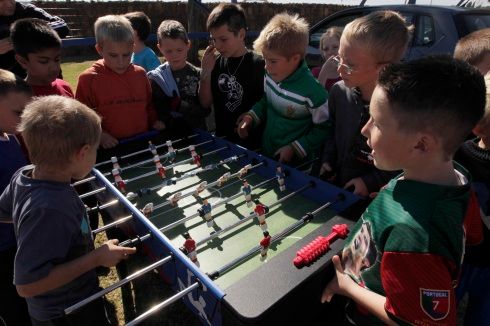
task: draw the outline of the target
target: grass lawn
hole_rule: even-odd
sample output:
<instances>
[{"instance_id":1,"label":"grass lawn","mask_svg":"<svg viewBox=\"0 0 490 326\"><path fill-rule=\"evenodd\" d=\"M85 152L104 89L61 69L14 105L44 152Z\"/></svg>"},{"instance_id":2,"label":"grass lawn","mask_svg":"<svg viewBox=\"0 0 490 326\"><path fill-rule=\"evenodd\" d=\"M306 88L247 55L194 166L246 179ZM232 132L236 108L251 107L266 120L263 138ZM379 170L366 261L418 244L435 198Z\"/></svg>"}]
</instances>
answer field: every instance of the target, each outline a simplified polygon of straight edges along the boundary
<instances>
[{"instance_id":1,"label":"grass lawn","mask_svg":"<svg viewBox=\"0 0 490 326\"><path fill-rule=\"evenodd\" d=\"M97 57L89 58L91 57L82 58L83 61L76 60L76 61L72 58L68 58L62 61L61 66L63 75L63 79L68 82L71 86L75 93L78 81L78 77L83 71L91 66L93 62L97 60Z\"/></svg>"}]
</instances>

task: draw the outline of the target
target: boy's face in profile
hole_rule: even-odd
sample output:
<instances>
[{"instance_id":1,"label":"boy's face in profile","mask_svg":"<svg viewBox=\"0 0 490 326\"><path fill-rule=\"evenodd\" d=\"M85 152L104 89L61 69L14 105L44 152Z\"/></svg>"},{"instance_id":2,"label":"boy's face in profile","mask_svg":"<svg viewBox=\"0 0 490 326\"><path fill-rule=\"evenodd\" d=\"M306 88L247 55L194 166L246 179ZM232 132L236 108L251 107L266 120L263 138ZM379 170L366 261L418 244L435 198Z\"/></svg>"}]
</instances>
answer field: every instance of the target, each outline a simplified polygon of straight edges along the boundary
<instances>
[{"instance_id":1,"label":"boy's face in profile","mask_svg":"<svg viewBox=\"0 0 490 326\"><path fill-rule=\"evenodd\" d=\"M340 64L337 70L344 81L346 86L351 88L354 87L360 87L372 84L377 81L379 73L380 66L377 62L376 58L373 58L365 44L357 42L348 42L344 36L342 36L340 42L338 54L340 59Z\"/></svg>"},{"instance_id":2,"label":"boy's face in profile","mask_svg":"<svg viewBox=\"0 0 490 326\"><path fill-rule=\"evenodd\" d=\"M123 74L127 69L131 62L131 58L134 48L134 43L118 42L109 41L105 40L102 44L96 44L97 51L104 61L104 64L110 69L119 74Z\"/></svg>"},{"instance_id":3,"label":"boy's face in profile","mask_svg":"<svg viewBox=\"0 0 490 326\"><path fill-rule=\"evenodd\" d=\"M16 58L19 63L27 72L27 82L32 85L45 86L50 85L59 75L61 70L60 65L60 60L61 48L47 48L33 53L29 53L26 58L16 54Z\"/></svg>"},{"instance_id":4,"label":"boy's face in profile","mask_svg":"<svg viewBox=\"0 0 490 326\"><path fill-rule=\"evenodd\" d=\"M188 52L190 47L190 43L186 43L181 39L163 38L158 44L158 48L169 64L172 70L178 70L184 68L186 64Z\"/></svg>"},{"instance_id":5,"label":"boy's face in profile","mask_svg":"<svg viewBox=\"0 0 490 326\"><path fill-rule=\"evenodd\" d=\"M394 115L391 105L382 89L377 86L373 93L370 104L370 118L360 132L367 138L367 145L372 149L371 153L376 167L381 170L392 171L406 168L409 161L410 155L416 145L416 139L414 134L407 132L401 131L399 124Z\"/></svg>"},{"instance_id":6,"label":"boy's face in profile","mask_svg":"<svg viewBox=\"0 0 490 326\"><path fill-rule=\"evenodd\" d=\"M263 49L263 55L265 62L265 68L267 72L274 81L274 82L278 83L284 80L292 74L298 67L300 59L300 54L295 54L290 59L280 55L274 51Z\"/></svg>"},{"instance_id":7,"label":"boy's face in profile","mask_svg":"<svg viewBox=\"0 0 490 326\"><path fill-rule=\"evenodd\" d=\"M29 94L23 92L11 91L5 95L0 97L0 132L4 132L6 133L13 134L17 133L16 129L18 124L20 123L20 117L27 103L30 101L31 97Z\"/></svg>"},{"instance_id":8,"label":"boy's face in profile","mask_svg":"<svg viewBox=\"0 0 490 326\"><path fill-rule=\"evenodd\" d=\"M243 28L235 35L229 28L227 24L226 24L219 27L210 29L210 37L213 45L219 53L220 52L225 58L232 57L238 57L243 55L245 32Z\"/></svg>"}]
</instances>

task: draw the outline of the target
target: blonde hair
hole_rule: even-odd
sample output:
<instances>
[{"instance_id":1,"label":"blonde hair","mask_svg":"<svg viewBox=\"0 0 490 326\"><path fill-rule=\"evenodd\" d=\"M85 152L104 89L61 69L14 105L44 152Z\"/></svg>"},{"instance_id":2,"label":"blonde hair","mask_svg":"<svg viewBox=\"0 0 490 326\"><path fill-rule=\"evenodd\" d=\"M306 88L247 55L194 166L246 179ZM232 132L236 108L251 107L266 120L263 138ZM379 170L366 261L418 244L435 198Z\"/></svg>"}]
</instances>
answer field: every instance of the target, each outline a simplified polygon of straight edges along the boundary
<instances>
[{"instance_id":1,"label":"blonde hair","mask_svg":"<svg viewBox=\"0 0 490 326\"><path fill-rule=\"evenodd\" d=\"M107 41L121 43L134 43L134 36L132 26L129 20L125 17L121 15L107 15L98 18L94 25L94 29L96 41L97 44L102 45L104 41Z\"/></svg>"},{"instance_id":2,"label":"blonde hair","mask_svg":"<svg viewBox=\"0 0 490 326\"><path fill-rule=\"evenodd\" d=\"M175 40L178 39L182 40L184 43L188 44L189 40L187 32L184 26L179 22L175 20L164 20L160 25L157 32L158 42L160 43L163 39L167 38Z\"/></svg>"},{"instance_id":3,"label":"blonde hair","mask_svg":"<svg viewBox=\"0 0 490 326\"><path fill-rule=\"evenodd\" d=\"M341 35L342 37L343 27L335 26L332 27L328 28L321 36L319 44L319 50L322 51L324 42L325 42L325 39L334 37L335 38L340 41Z\"/></svg>"},{"instance_id":4,"label":"blonde hair","mask_svg":"<svg viewBox=\"0 0 490 326\"><path fill-rule=\"evenodd\" d=\"M476 65L480 63L484 58L488 54L490 54L490 28L486 28L474 32L467 35L459 40L456 45L454 52L454 58L462 60L467 62L472 65Z\"/></svg>"},{"instance_id":5,"label":"blonde hair","mask_svg":"<svg viewBox=\"0 0 490 326\"><path fill-rule=\"evenodd\" d=\"M85 145L95 145L99 143L101 132L101 118L91 109L74 99L56 95L51 95L37 98L32 102L27 105L21 117L21 122L18 129L21 132L26 144L32 163L38 165L65 166L69 164L71 156L76 153L79 149Z\"/></svg>"},{"instance_id":6,"label":"blonde hair","mask_svg":"<svg viewBox=\"0 0 490 326\"><path fill-rule=\"evenodd\" d=\"M388 63L400 61L404 55L414 26L407 27L405 20L399 13L392 11L387 10L373 12L365 16L358 18L346 25L341 38L347 40L345 41L364 45L375 59L380 63Z\"/></svg>"},{"instance_id":7,"label":"blonde hair","mask_svg":"<svg viewBox=\"0 0 490 326\"><path fill-rule=\"evenodd\" d=\"M303 59L305 55L309 37L309 26L305 19L300 18L298 14L292 15L286 13L282 13L276 15L269 21L253 44L255 50L259 52L263 52L263 50L273 51L282 56L289 58L296 54L300 54Z\"/></svg>"},{"instance_id":8,"label":"blonde hair","mask_svg":"<svg viewBox=\"0 0 490 326\"><path fill-rule=\"evenodd\" d=\"M9 93L13 92L24 93L29 95L33 94L31 88L24 79L21 78L9 71L0 68L0 98L6 97Z\"/></svg>"}]
</instances>

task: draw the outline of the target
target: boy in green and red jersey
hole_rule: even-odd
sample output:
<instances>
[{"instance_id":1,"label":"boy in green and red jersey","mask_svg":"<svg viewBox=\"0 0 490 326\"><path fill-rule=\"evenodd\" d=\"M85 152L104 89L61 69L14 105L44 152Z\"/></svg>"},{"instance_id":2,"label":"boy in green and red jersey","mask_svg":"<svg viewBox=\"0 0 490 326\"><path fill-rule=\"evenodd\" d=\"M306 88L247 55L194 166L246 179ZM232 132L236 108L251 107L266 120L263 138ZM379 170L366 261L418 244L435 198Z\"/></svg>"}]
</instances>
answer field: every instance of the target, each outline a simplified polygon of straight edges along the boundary
<instances>
[{"instance_id":1,"label":"boy in green and red jersey","mask_svg":"<svg viewBox=\"0 0 490 326\"><path fill-rule=\"evenodd\" d=\"M452 325L456 325L456 304L454 292L458 279L465 243L481 241L481 227L477 199L470 191L470 178L467 172L452 161L454 153L483 114L485 105L485 83L478 71L464 62L445 57L430 57L407 63L388 66L382 71L370 102L370 118L361 131L366 136L376 168L389 171L403 170L402 174L388 183L379 193L363 214L348 238L341 259L335 255L333 260L337 275L323 291L322 301L329 301L334 294L341 294L351 299L346 309L346 324L362 325L366 324Z\"/></svg>"}]
</instances>

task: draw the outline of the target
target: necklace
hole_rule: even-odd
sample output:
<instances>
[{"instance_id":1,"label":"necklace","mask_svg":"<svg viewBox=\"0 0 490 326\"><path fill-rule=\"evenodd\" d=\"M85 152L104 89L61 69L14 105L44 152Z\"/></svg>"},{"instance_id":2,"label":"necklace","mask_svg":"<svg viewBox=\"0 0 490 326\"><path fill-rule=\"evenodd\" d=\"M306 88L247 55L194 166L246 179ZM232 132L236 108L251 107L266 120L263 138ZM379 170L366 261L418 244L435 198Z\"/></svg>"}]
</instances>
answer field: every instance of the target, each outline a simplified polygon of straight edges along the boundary
<instances>
[{"instance_id":1,"label":"necklace","mask_svg":"<svg viewBox=\"0 0 490 326\"><path fill-rule=\"evenodd\" d=\"M245 56L248 53L245 53L242 57L238 65L233 73L231 73L229 68L230 68L229 66L230 62L228 58L227 62L227 70L229 75L234 77L234 76L237 72L241 65L243 61Z\"/></svg>"}]
</instances>

